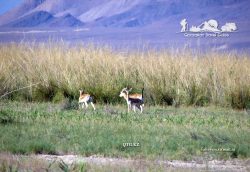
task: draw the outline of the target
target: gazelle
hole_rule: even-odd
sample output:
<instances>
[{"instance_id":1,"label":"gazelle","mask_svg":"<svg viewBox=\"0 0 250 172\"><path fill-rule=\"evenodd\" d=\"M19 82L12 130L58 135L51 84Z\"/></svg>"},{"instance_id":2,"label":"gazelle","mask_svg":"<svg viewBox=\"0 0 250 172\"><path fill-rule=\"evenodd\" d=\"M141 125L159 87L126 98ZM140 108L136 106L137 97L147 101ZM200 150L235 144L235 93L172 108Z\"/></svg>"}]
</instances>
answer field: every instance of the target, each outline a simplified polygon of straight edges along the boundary
<instances>
[{"instance_id":1,"label":"gazelle","mask_svg":"<svg viewBox=\"0 0 250 172\"><path fill-rule=\"evenodd\" d=\"M121 91L119 96L124 98L126 100L128 108L128 113L131 108L133 108L134 112L136 111L136 107L140 110L141 114L143 112L143 108L144 104L143 95L144 88L142 89L142 93L140 94L129 94L129 93L132 89L133 88L127 89L129 88L123 88Z\"/></svg>"},{"instance_id":2,"label":"gazelle","mask_svg":"<svg viewBox=\"0 0 250 172\"><path fill-rule=\"evenodd\" d=\"M90 103L95 111L96 109L93 103L93 97L89 95L91 94L89 94L85 93L84 95L83 90L79 90L80 94L79 99L79 110L82 106L83 109L85 105L86 110L88 106L88 103Z\"/></svg>"}]
</instances>

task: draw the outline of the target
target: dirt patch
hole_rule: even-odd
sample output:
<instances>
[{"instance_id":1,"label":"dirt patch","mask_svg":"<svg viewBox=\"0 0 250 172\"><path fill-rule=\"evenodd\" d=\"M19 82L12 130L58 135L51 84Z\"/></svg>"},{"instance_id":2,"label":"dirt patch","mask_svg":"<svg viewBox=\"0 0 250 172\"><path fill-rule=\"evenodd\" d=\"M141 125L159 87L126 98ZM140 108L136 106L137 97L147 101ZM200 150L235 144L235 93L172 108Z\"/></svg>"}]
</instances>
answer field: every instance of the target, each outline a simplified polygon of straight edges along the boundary
<instances>
[{"instance_id":1,"label":"dirt patch","mask_svg":"<svg viewBox=\"0 0 250 172\"><path fill-rule=\"evenodd\" d=\"M180 161L176 160L170 161L157 160L153 161L145 160L139 160L119 158L95 157L97 156L86 157L74 155L65 155L61 156L47 155L32 155L33 158L44 159L42 160L50 161L54 161L54 160L58 161L62 160L63 161L67 164L79 163L83 163L92 164L100 166L108 166L131 167L135 167L136 169L140 168L139 169L156 166L161 167L164 169L176 169L174 168L181 170L181 169L186 170L188 169L193 170L195 169L199 171L204 171L202 170L211 171L243 171L241 172L250 170L250 160L232 160L224 161L214 160L205 162L185 161Z\"/></svg>"},{"instance_id":2,"label":"dirt patch","mask_svg":"<svg viewBox=\"0 0 250 172\"><path fill-rule=\"evenodd\" d=\"M18 169L31 169L31 171L49 171L53 168L49 166L53 165L52 164L57 164L57 168L54 166L52 171L61 171L59 163L67 164L66 165L68 169L74 169L76 164L85 164L84 167L87 171L137 171L184 171L230 171L245 172L250 171L250 159L246 160L238 160L238 159L223 161L216 160L206 161L183 161L175 160L171 161L167 160L152 160L154 161L139 159L111 158L105 157L101 157L93 156L87 157L76 155L27 155L16 155L0 153L0 168L5 162L5 166L9 166L15 164L14 166Z\"/></svg>"}]
</instances>

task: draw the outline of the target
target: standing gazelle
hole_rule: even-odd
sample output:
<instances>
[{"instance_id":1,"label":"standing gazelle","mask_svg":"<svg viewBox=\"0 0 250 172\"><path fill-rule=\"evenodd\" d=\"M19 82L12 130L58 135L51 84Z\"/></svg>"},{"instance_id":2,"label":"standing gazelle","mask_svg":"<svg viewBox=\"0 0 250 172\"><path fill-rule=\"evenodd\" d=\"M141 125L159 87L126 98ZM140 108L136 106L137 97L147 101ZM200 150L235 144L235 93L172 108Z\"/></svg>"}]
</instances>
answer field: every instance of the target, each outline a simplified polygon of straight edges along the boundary
<instances>
[{"instance_id":1,"label":"standing gazelle","mask_svg":"<svg viewBox=\"0 0 250 172\"><path fill-rule=\"evenodd\" d=\"M131 107L132 109L133 107L134 112L136 111L136 107L140 110L141 114L143 112L143 108L144 104L143 95L144 88L142 89L142 93L140 94L129 94L129 93L132 89L131 87L128 91L128 88L123 88L121 91L119 96L124 98L126 100L128 108L128 113Z\"/></svg>"},{"instance_id":2,"label":"standing gazelle","mask_svg":"<svg viewBox=\"0 0 250 172\"><path fill-rule=\"evenodd\" d=\"M79 109L80 107L84 108L84 105L87 110L88 104L89 102L92 106L95 111L95 107L93 103L93 97L89 95L91 94L89 94L85 93L84 95L83 90L79 90L80 94L79 99Z\"/></svg>"}]
</instances>

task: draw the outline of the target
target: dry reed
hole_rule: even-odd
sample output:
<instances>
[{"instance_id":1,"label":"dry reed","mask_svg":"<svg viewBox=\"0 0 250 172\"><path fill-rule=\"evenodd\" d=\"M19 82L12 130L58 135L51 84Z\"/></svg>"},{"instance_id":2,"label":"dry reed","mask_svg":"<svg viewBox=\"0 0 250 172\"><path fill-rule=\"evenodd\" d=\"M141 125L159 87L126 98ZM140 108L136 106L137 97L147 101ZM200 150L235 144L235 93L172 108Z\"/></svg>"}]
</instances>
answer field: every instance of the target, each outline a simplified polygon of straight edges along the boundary
<instances>
[{"instance_id":1,"label":"dry reed","mask_svg":"<svg viewBox=\"0 0 250 172\"><path fill-rule=\"evenodd\" d=\"M140 91L142 87L145 87L145 92L146 102L151 104L186 105L207 105L211 104L225 106L231 106L235 108L246 108L250 106L250 60L249 55L230 53L195 53L188 51L170 52L172 51L161 51L133 52L127 53L115 52L108 48L103 47L99 48L92 45L77 45L72 47L68 46L63 43L56 43L26 44L23 43L19 44L5 44L0 46L0 95L13 90L33 84L40 83L34 87L30 87L21 91L8 95L8 98L15 99L36 100L40 101L49 100L57 101L65 97L77 98L80 87L93 95L98 103L116 103L121 101L118 96L119 92L124 86L132 86L136 92Z\"/></svg>"}]
</instances>

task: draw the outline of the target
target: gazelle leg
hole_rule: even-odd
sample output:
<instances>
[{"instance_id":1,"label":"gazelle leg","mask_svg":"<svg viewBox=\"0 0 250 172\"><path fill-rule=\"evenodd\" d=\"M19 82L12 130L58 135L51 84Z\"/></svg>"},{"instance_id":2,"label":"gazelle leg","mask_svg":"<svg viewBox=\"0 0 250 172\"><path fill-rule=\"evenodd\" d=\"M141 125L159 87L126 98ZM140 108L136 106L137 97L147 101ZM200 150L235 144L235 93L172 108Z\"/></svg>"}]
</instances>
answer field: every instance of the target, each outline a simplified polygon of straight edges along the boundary
<instances>
[{"instance_id":1,"label":"gazelle leg","mask_svg":"<svg viewBox=\"0 0 250 172\"><path fill-rule=\"evenodd\" d=\"M84 103L82 101L81 104L82 109L84 109Z\"/></svg>"},{"instance_id":2,"label":"gazelle leg","mask_svg":"<svg viewBox=\"0 0 250 172\"><path fill-rule=\"evenodd\" d=\"M92 106L95 111L96 109L94 105L93 102L90 102L90 103Z\"/></svg>"},{"instance_id":3,"label":"gazelle leg","mask_svg":"<svg viewBox=\"0 0 250 172\"><path fill-rule=\"evenodd\" d=\"M142 114L143 111L143 105L140 105L140 110Z\"/></svg>"},{"instance_id":4,"label":"gazelle leg","mask_svg":"<svg viewBox=\"0 0 250 172\"><path fill-rule=\"evenodd\" d=\"M136 106L134 104L133 107L134 112L136 112Z\"/></svg>"},{"instance_id":5,"label":"gazelle leg","mask_svg":"<svg viewBox=\"0 0 250 172\"><path fill-rule=\"evenodd\" d=\"M86 101L85 104L86 110L88 107L88 105Z\"/></svg>"}]
</instances>

